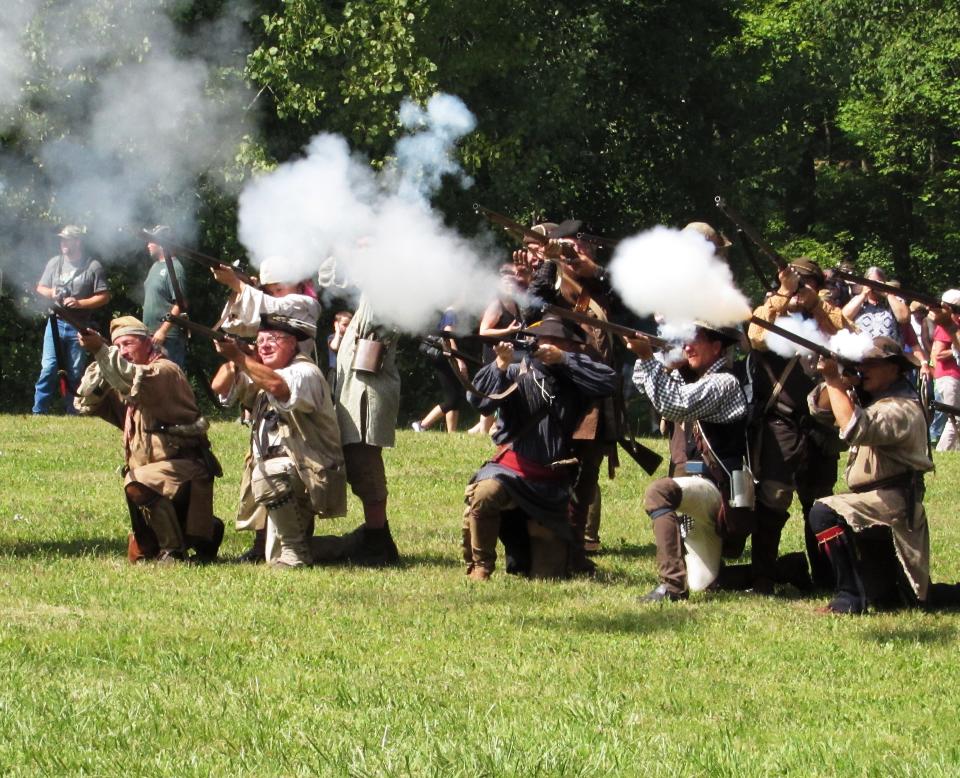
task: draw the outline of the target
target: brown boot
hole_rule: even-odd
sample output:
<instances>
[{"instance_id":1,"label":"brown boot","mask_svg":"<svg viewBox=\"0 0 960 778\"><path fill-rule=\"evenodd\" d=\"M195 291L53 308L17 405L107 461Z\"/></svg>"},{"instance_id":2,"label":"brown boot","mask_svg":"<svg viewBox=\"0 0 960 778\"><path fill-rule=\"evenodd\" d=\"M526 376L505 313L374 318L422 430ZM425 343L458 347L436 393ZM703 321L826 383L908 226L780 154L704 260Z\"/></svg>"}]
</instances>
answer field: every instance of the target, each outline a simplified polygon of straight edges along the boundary
<instances>
[{"instance_id":1,"label":"brown boot","mask_svg":"<svg viewBox=\"0 0 960 778\"><path fill-rule=\"evenodd\" d=\"M487 567L480 564L471 563L467 569L466 574L469 579L476 581L487 581L490 579L492 571Z\"/></svg>"}]
</instances>

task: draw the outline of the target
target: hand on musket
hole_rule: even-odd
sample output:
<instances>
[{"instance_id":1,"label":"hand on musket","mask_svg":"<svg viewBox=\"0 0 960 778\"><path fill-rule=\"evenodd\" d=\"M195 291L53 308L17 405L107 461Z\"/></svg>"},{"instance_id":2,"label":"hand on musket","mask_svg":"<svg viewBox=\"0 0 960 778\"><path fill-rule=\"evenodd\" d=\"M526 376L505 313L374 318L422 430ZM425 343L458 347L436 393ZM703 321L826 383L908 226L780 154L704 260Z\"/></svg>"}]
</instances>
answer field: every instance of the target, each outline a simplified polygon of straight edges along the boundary
<instances>
[{"instance_id":1,"label":"hand on musket","mask_svg":"<svg viewBox=\"0 0 960 778\"><path fill-rule=\"evenodd\" d=\"M564 360L565 352L556 346L548 344L540 344L535 351L532 356L546 365L553 365L558 364Z\"/></svg>"},{"instance_id":2,"label":"hand on musket","mask_svg":"<svg viewBox=\"0 0 960 778\"><path fill-rule=\"evenodd\" d=\"M242 288L242 282L232 267L222 264L217 267L211 267L210 270L212 275L216 281L226 286L235 292L239 293Z\"/></svg>"},{"instance_id":3,"label":"hand on musket","mask_svg":"<svg viewBox=\"0 0 960 778\"><path fill-rule=\"evenodd\" d=\"M792 267L788 266L781 269L778 273L780 284L777 294L783 297L789 298L796 294L800 286L800 276Z\"/></svg>"},{"instance_id":4,"label":"hand on musket","mask_svg":"<svg viewBox=\"0 0 960 778\"><path fill-rule=\"evenodd\" d=\"M502 340L493 347L496 355L496 365L499 370L505 371L514 360L514 348L513 344Z\"/></svg>"},{"instance_id":5,"label":"hand on musket","mask_svg":"<svg viewBox=\"0 0 960 778\"><path fill-rule=\"evenodd\" d=\"M560 259L578 276L582 278L593 278L597 276L599 268L593 260L582 248L579 241L568 238L550 239L548 246L548 255L552 257L551 250L556 251L556 256Z\"/></svg>"},{"instance_id":6,"label":"hand on musket","mask_svg":"<svg viewBox=\"0 0 960 778\"><path fill-rule=\"evenodd\" d=\"M632 337L622 336L626 348L641 360L647 360L653 358L653 348L649 339L645 336L638 332Z\"/></svg>"},{"instance_id":7,"label":"hand on musket","mask_svg":"<svg viewBox=\"0 0 960 778\"><path fill-rule=\"evenodd\" d=\"M255 351L252 347L246 346L230 336L222 340L217 340L213 341L214 348L219 353L228 361L238 365L242 365L245 356L252 356L258 359Z\"/></svg>"},{"instance_id":8,"label":"hand on musket","mask_svg":"<svg viewBox=\"0 0 960 778\"><path fill-rule=\"evenodd\" d=\"M100 334L91 329L86 329L78 332L77 338L82 348L91 354L97 353L101 347L105 346L106 342Z\"/></svg>"}]
</instances>

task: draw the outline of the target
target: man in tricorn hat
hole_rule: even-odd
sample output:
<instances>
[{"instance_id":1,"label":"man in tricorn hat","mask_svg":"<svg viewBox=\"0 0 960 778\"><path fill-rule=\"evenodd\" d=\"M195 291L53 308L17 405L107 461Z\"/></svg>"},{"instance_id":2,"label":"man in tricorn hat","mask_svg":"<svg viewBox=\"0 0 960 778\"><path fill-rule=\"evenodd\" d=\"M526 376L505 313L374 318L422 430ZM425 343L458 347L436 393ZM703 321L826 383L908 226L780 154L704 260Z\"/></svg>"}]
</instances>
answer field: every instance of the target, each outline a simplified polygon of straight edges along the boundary
<instances>
[{"instance_id":1,"label":"man in tricorn hat","mask_svg":"<svg viewBox=\"0 0 960 778\"><path fill-rule=\"evenodd\" d=\"M633 382L645 393L658 413L674 425L671 441L671 476L652 482L644 495L644 508L652 520L659 584L641 599L650 602L686 600L690 592L706 589L718 576L725 539L738 544L741 551L744 528L734 525L734 512L725 504L732 473L742 469L746 448L745 431L746 399L740 384L726 363L726 348L739 342L740 331L700 324L692 340L684 345L685 364L678 370L669 371L654 355L650 342L642 337L627 340L628 348L638 357L634 370Z\"/></svg>"},{"instance_id":2,"label":"man in tricorn hat","mask_svg":"<svg viewBox=\"0 0 960 778\"><path fill-rule=\"evenodd\" d=\"M836 582L835 597L821 610L832 613L862 614L871 603L879 607L924 603L929 595L929 536L923 501L923 474L934 468L928 453L926 417L906 374L916 366L894 339L878 336L862 361L862 382L858 389L863 405L856 403L834 360L821 360L819 368L824 380L809 396L811 411L832 421L851 448L845 477L851 493L822 498L815 503L809 517L818 542L830 559Z\"/></svg>"},{"instance_id":3,"label":"man in tricorn hat","mask_svg":"<svg viewBox=\"0 0 960 778\"><path fill-rule=\"evenodd\" d=\"M95 358L84 375L74 403L80 413L98 415L123 430L125 461L124 488L133 525L127 553L131 563L152 558L162 562L185 559L189 549L195 550L197 561L213 561L223 536L223 523L213 515L213 479L220 474L219 465L211 452L207 434L208 424L201 414L188 380L178 366L158 352L144 323L129 315L110 321L111 346L94 330L81 331L78 342Z\"/></svg>"},{"instance_id":4,"label":"man in tricorn hat","mask_svg":"<svg viewBox=\"0 0 960 778\"><path fill-rule=\"evenodd\" d=\"M110 298L105 271L100 262L92 258L85 252L83 244L84 230L76 225L67 225L59 231L60 253L48 261L36 288L38 294L72 310L80 320L90 324L92 311L106 305ZM40 414L48 412L56 391L58 371L66 382L66 411L73 413L73 403L69 392L75 389L83 373L84 353L77 340L77 331L72 325L50 313L44 336L41 372L36 382L32 413Z\"/></svg>"},{"instance_id":5,"label":"man in tricorn hat","mask_svg":"<svg viewBox=\"0 0 960 778\"><path fill-rule=\"evenodd\" d=\"M482 413L499 412L500 422L492 434L498 453L479 469L467 488L463 535L463 553L469 578L487 581L494 570L498 537L503 537L508 556L507 570L547 579L567 576L571 537L568 510L579 462L572 458L572 435L590 400L612 395L617 375L611 368L580 352L586 339L581 329L549 316L522 332L537 338L535 351L517 363L513 343L506 341L495 346L496 359L479 370L473 381L478 393L468 393L468 401Z\"/></svg>"},{"instance_id":6,"label":"man in tricorn hat","mask_svg":"<svg viewBox=\"0 0 960 778\"><path fill-rule=\"evenodd\" d=\"M256 341L256 353L252 355L230 340L217 343L217 350L227 359L213 379L211 387L228 401L237 401L252 410L251 449L246 459L237 518L237 529L266 530L265 557L270 566L293 569L314 563L311 545L315 515L324 518L346 515L346 476L339 429L330 391L321 369L307 356L299 352L298 343L315 335L314 324L276 315L264 315Z\"/></svg>"}]
</instances>

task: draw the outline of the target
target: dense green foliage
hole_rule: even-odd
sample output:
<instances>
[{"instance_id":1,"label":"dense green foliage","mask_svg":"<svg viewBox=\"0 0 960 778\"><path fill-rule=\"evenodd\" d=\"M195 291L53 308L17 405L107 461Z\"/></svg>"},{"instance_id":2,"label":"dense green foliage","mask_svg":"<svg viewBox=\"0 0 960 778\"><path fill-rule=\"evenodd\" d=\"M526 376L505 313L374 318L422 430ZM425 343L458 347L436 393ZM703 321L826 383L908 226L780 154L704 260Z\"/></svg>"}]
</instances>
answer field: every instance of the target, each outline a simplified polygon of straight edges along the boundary
<instances>
[{"instance_id":1,"label":"dense green foliage","mask_svg":"<svg viewBox=\"0 0 960 778\"><path fill-rule=\"evenodd\" d=\"M595 581L531 582L496 573L485 586L466 581L458 552L463 483L491 450L489 442L465 435L400 433L397 449L387 452L391 524L405 561L398 569L319 568L287 573L226 563L205 568L129 566L124 557L127 516L114 466L121 458L120 433L99 420L6 417L0 427L0 673L0 771L5 775L485 775L804 776L815 775L954 776L959 763L957 615L908 612L835 619L813 613L822 600L701 594L673 607L641 606L635 599L655 583L652 537L639 500L648 478L628 464L613 482L603 479L605 552ZM944 453L927 485L934 573L937 580L960 579L960 524L955 516L960 459ZM246 429L222 422L211 435L226 472L215 493L218 514L233 516ZM351 497L350 518L319 525L321 532L344 532L359 522L359 504ZM231 558L245 548L250 536L228 529L224 553ZM797 515L786 525L785 551L803 547Z\"/></svg>"},{"instance_id":2,"label":"dense green foliage","mask_svg":"<svg viewBox=\"0 0 960 778\"><path fill-rule=\"evenodd\" d=\"M712 197L721 192L788 254L808 253L830 265L842 259L888 267L906 285L937 292L958 282L960 235L958 164L960 11L955 3L840 0L693 0L682 5L658 0L436 2L432 0L258 0L246 25L245 73L233 66L214 70L208 96L217 101L221 84L243 78L254 96L246 108L257 126L236 145L233 163L205 172L198 186L196 241L209 254L241 256L235 230L235 189L253 170L267 168L294 155L315 132L343 133L355 149L379 165L388 155L399 129L395 114L403 96L422 100L438 89L461 96L478 118L478 129L461 144L461 161L475 182L470 190L446 187L435 200L451 222L467 233L481 227L469 204L476 200L521 219L582 217L591 231L620 237L659 222L677 224L696 218L717 222ZM149 30L115 61L69 68L49 55L59 45L36 28L31 41L44 68L0 144L18 157L30 186L0 191L1 249L8 258L62 217L52 196L56 177L35 163L38 142L69 137L79 122L70 90L88 90L92 81L134 59L151 40ZM4 277L0 351L5 403L23 408L35 370L39 324L22 316L33 278L29 271L15 284ZM179 30L189 35L231 6L221 0L184 0L166 5ZM133 0L92 0L74 23L84 35L110 36L114 16ZM223 292L199 274L194 285L197 318L214 316ZM115 273L116 311L135 307L138 272ZM740 253L734 251L733 266L745 290L759 289ZM38 271L45 256L19 259ZM179 197L160 188L158 204ZM424 373L405 360L405 371ZM42 13L60 13L54 3Z\"/></svg>"}]
</instances>

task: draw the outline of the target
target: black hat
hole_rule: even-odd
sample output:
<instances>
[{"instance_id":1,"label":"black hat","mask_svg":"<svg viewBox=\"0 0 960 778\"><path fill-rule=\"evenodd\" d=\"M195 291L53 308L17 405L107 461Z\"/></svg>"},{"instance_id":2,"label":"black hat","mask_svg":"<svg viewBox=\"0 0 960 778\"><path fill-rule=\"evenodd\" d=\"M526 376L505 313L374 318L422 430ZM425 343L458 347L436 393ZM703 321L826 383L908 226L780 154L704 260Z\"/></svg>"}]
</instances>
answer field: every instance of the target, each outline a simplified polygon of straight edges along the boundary
<instances>
[{"instance_id":1,"label":"black hat","mask_svg":"<svg viewBox=\"0 0 960 778\"><path fill-rule=\"evenodd\" d=\"M295 336L298 341L302 341L316 337L316 325L304 320L278 314L261 314L260 330L271 330L284 332Z\"/></svg>"},{"instance_id":2,"label":"black hat","mask_svg":"<svg viewBox=\"0 0 960 778\"><path fill-rule=\"evenodd\" d=\"M537 337L547 337L569 341L579 344L587 343L586 335L582 329L574 324L557 316L549 315L538 321L533 323L521 330L521 334L530 335Z\"/></svg>"}]
</instances>

